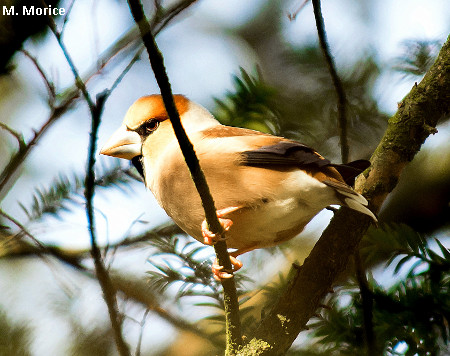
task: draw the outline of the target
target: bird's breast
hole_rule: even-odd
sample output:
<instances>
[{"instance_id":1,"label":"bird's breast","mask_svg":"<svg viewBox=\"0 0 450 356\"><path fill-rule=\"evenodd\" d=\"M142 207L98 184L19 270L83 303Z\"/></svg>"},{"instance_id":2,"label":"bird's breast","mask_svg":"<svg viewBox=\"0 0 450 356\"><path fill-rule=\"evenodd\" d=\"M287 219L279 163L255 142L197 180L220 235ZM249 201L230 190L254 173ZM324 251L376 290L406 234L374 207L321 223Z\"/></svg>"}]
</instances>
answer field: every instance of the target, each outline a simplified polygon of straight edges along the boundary
<instances>
[{"instance_id":1,"label":"bird's breast","mask_svg":"<svg viewBox=\"0 0 450 356\"><path fill-rule=\"evenodd\" d=\"M232 220L233 224L227 234L227 245L232 248L264 247L272 246L296 236L319 211L328 205L333 204L334 194L330 188L300 170L278 171L255 167L241 166L230 156L222 155L220 159L213 159L197 145L197 152L211 192L218 210L231 207L239 207L239 209L224 217ZM147 184L164 210L185 232L202 242L201 224L204 219L204 212L199 195L193 183L188 169L180 152L174 150L150 167L150 171L146 172Z\"/></svg>"}]
</instances>

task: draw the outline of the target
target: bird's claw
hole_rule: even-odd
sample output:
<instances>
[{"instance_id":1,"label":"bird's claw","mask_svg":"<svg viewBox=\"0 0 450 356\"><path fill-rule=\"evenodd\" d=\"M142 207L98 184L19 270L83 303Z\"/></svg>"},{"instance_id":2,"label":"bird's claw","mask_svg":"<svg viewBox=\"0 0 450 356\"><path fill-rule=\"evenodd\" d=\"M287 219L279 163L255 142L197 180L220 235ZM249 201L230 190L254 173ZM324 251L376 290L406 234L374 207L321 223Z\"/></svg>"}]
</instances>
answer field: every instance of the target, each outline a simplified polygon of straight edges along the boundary
<instances>
[{"instance_id":1,"label":"bird's claw","mask_svg":"<svg viewBox=\"0 0 450 356\"><path fill-rule=\"evenodd\" d=\"M201 230L204 241L204 244L209 245L213 245L220 241L226 240L226 237L220 236L210 231L206 219L202 221ZM228 231L233 224L233 222L231 219L223 218L222 217L229 213L233 212L239 209L239 207L227 207L229 208L222 209L217 211L217 215L219 222L222 226L225 232Z\"/></svg>"},{"instance_id":2,"label":"bird's claw","mask_svg":"<svg viewBox=\"0 0 450 356\"><path fill-rule=\"evenodd\" d=\"M213 245L220 241L226 240L226 237L222 235L218 235L210 231L207 224L206 220L204 220L201 227L203 239L204 239L204 244L209 245ZM233 224L232 220L219 218L219 221L223 228L225 232L228 231Z\"/></svg>"},{"instance_id":3,"label":"bird's claw","mask_svg":"<svg viewBox=\"0 0 450 356\"><path fill-rule=\"evenodd\" d=\"M220 281L223 279L228 279L233 277L233 273L239 270L243 265L241 261L237 260L234 256L230 255L229 257L232 265L232 271L230 271L224 270L224 266L219 265L217 259L213 262L212 268L213 276L215 280Z\"/></svg>"}]
</instances>

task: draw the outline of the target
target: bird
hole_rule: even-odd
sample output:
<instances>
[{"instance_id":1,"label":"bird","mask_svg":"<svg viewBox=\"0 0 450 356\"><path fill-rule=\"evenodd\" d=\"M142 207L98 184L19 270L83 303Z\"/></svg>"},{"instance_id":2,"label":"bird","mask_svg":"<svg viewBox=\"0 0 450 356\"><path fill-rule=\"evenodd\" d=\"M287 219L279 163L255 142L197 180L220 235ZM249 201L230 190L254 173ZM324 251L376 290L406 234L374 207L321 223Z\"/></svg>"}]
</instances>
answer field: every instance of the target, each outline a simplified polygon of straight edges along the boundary
<instances>
[{"instance_id":1,"label":"bird","mask_svg":"<svg viewBox=\"0 0 450 356\"><path fill-rule=\"evenodd\" d=\"M368 201L351 187L355 177L370 165L369 161L359 160L345 164L334 164L306 145L286 138L248 129L222 125L206 108L177 93L173 98L183 127L194 148L216 206L218 219L225 231L227 246L235 251L229 253L234 270L227 271L215 261L212 268L215 279L219 280L232 277L233 273L242 267L242 262L237 259L239 255L256 249L274 246L291 239L301 233L310 220L322 210L332 205L340 205L357 211L370 217L376 222L377 218L367 207ZM221 238L209 231L201 201L181 151L161 96L155 94L141 97L133 103L126 113L122 124L112 135L100 150L100 154L131 160L142 176L146 186L153 194L159 204L180 228L197 240L207 245L215 245Z\"/></svg>"}]
</instances>

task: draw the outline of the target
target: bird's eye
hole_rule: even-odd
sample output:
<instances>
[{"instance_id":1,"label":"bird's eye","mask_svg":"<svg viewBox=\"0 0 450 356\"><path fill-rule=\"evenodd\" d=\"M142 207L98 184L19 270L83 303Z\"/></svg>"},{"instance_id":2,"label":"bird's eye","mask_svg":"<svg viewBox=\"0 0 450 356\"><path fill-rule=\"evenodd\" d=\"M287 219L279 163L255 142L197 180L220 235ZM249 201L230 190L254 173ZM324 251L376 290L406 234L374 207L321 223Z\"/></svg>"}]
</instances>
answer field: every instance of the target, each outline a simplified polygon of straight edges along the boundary
<instances>
[{"instance_id":1,"label":"bird's eye","mask_svg":"<svg viewBox=\"0 0 450 356\"><path fill-rule=\"evenodd\" d=\"M143 136L147 136L157 129L160 123L160 121L156 119L150 119L139 127L138 133Z\"/></svg>"}]
</instances>

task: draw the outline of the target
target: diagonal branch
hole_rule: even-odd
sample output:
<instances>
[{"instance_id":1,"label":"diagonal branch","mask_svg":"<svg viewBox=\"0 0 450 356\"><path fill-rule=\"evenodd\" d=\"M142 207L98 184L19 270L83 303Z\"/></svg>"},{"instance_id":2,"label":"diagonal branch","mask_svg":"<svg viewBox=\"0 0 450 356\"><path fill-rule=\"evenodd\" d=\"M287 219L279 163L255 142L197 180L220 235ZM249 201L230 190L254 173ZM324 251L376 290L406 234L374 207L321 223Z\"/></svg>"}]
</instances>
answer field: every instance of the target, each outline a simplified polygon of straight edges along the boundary
<instances>
[{"instance_id":1,"label":"diagonal branch","mask_svg":"<svg viewBox=\"0 0 450 356\"><path fill-rule=\"evenodd\" d=\"M103 296L107 305L116 344L118 351L121 356L131 355L129 348L124 339L122 333L122 323L123 319L119 311L117 303L116 290L113 285L110 277L103 260L100 249L97 245L94 212L93 200L95 189L95 175L94 171L97 135L101 116L108 93L98 95L96 102L91 110L92 116L92 121L88 155L88 162L86 172L85 190L86 206L86 212L91 240L91 253L94 263L96 274L103 293Z\"/></svg>"},{"instance_id":2,"label":"diagonal branch","mask_svg":"<svg viewBox=\"0 0 450 356\"><path fill-rule=\"evenodd\" d=\"M129 299L141 305L178 329L184 331L189 332L203 339L218 348L222 348L222 343L218 338L199 327L163 308L159 302L157 296L150 292L146 283L133 276L127 274L117 270L112 269L109 273L114 288L121 292L126 299ZM78 272L90 278L97 279L96 272L85 266L81 261L88 257L90 250L69 250L42 244L19 222L1 210L0 214L20 228L20 232L29 237L35 245L15 238L13 248L9 247L7 253L0 256L11 258L37 257L41 258L50 265L51 260L46 256L53 257L60 262L67 266L71 267ZM159 235L171 234L175 232L179 232L179 228L175 225L165 226L163 226L153 229L141 235L125 239L118 243L115 247L132 247L141 243L146 242Z\"/></svg>"},{"instance_id":3,"label":"diagonal branch","mask_svg":"<svg viewBox=\"0 0 450 356\"><path fill-rule=\"evenodd\" d=\"M85 183L86 214L91 241L91 255L93 259L96 273L109 314L115 342L120 356L127 356L131 355L129 347L126 343L122 334L122 317L119 311L117 303L116 290L113 285L110 277L103 260L100 249L97 244L95 222L93 199L95 190L95 170L94 172L97 135L101 120L101 116L107 99L111 92L107 90L97 96L95 103L89 93L65 45L52 17L48 14L47 18L49 27L55 36L62 51L69 65L74 76L76 86L82 93L91 113L91 129L88 153ZM41 0L42 4L47 7L45 1ZM123 78L119 75L118 82Z\"/></svg>"},{"instance_id":4,"label":"diagonal branch","mask_svg":"<svg viewBox=\"0 0 450 356\"><path fill-rule=\"evenodd\" d=\"M64 114L73 107L74 102L79 98L79 91L76 85L56 95L65 99L60 104L51 108L51 112L47 120L40 129L35 130L34 136L29 142L22 144L18 151L9 161L0 174L0 202L10 187L11 181L18 169L24 162L32 150L48 130ZM96 66L85 73L83 81L86 83L91 78L97 74L114 58L126 48L132 47L133 49L138 37L138 33L134 28L127 32L109 48L102 53L98 61L101 65L100 70ZM162 14L158 14L152 21L152 25L155 35L163 29L177 16L184 10L194 3L194 0L182 0L169 7ZM44 74L43 78L46 83L51 83ZM63 28L60 33L61 37L64 29L64 23ZM140 51L139 47L136 51Z\"/></svg>"},{"instance_id":5,"label":"diagonal branch","mask_svg":"<svg viewBox=\"0 0 450 356\"><path fill-rule=\"evenodd\" d=\"M337 94L338 100L338 125L340 141L342 163L347 163L349 160L349 149L347 129L347 120L346 107L347 101L342 82L337 72L327 41L324 22L321 10L320 0L312 0L316 24L321 48Z\"/></svg>"},{"instance_id":6,"label":"diagonal branch","mask_svg":"<svg viewBox=\"0 0 450 356\"><path fill-rule=\"evenodd\" d=\"M251 341L244 348L240 355L247 355L250 350L257 350L259 355L279 355L285 353L300 332L305 329L307 323L319 307L322 299L331 289L336 278L345 268L349 259L356 249L362 237L371 224L371 219L357 212L341 208L335 215L308 257L300 268L295 269L286 289L267 317L263 319ZM436 132L435 128L439 119L450 114L450 35L436 61L419 84L416 83L410 92L402 101L396 114L389 120L388 127L380 143L371 158L372 165L357 179L356 190L363 194L370 202L370 206L373 211L378 211L389 193L394 189L404 168L414 157L427 137Z\"/></svg>"},{"instance_id":7,"label":"diagonal branch","mask_svg":"<svg viewBox=\"0 0 450 356\"><path fill-rule=\"evenodd\" d=\"M21 52L32 61L35 67L38 71L43 79L45 84L46 85L49 97L49 103L53 103L56 97L55 85L49 80L43 69L40 65L37 59L30 54L27 50L23 49L22 48Z\"/></svg>"},{"instance_id":8,"label":"diagonal branch","mask_svg":"<svg viewBox=\"0 0 450 356\"><path fill-rule=\"evenodd\" d=\"M9 182L15 174L17 170L28 156L41 138L54 123L66 112L73 107L73 104L78 95L78 90L73 90L64 102L55 107L51 108L51 112L46 122L36 131L34 131L34 137L25 144L20 145L19 149L15 155L11 157L11 159L3 170L0 175L0 202L4 195Z\"/></svg>"},{"instance_id":9,"label":"diagonal branch","mask_svg":"<svg viewBox=\"0 0 450 356\"><path fill-rule=\"evenodd\" d=\"M180 118L174 103L171 88L164 65L162 55L159 50L152 34L150 26L145 17L140 0L128 0L129 6L134 19L138 26L144 43L147 49L152 67L163 98L164 103L182 152L189 169L195 185L199 193L205 213L206 219L211 231L219 236L224 236L223 228L219 222L216 213L215 205L204 175L201 169L192 144L186 134L181 124ZM239 307L234 278L230 278L222 281L223 286L227 334L227 344L226 355L234 355L242 341L239 316ZM231 271L232 267L225 241L220 241L214 247L220 265L224 266L225 270Z\"/></svg>"}]
</instances>

